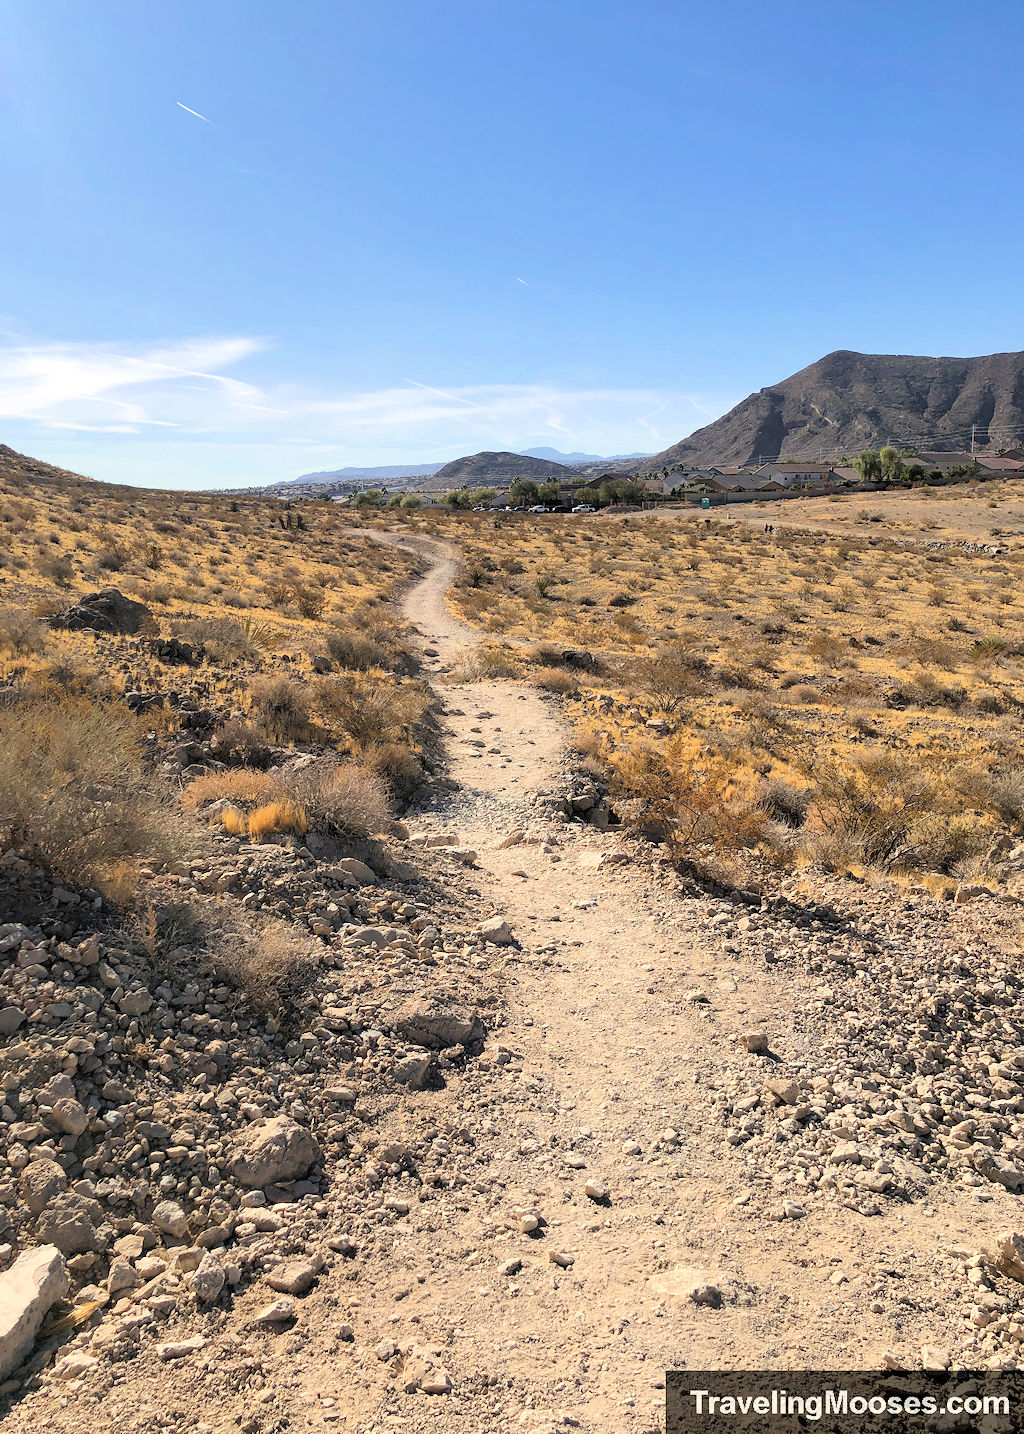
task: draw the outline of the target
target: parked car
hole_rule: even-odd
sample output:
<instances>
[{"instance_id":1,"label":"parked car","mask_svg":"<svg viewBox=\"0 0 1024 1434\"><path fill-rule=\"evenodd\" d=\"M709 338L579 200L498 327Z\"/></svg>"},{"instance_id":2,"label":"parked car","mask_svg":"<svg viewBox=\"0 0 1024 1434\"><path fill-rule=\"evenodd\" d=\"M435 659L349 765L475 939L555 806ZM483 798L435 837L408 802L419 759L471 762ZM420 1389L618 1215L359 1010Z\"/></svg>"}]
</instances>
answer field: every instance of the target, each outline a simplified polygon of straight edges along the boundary
<instances>
[{"instance_id":1,"label":"parked car","mask_svg":"<svg viewBox=\"0 0 1024 1434\"><path fill-rule=\"evenodd\" d=\"M597 510L591 505L584 504L573 507L571 511L574 513L592 513Z\"/></svg>"},{"instance_id":2,"label":"parked car","mask_svg":"<svg viewBox=\"0 0 1024 1434\"><path fill-rule=\"evenodd\" d=\"M545 514L549 511L545 505L535 505L530 507L527 511L532 514Z\"/></svg>"}]
</instances>

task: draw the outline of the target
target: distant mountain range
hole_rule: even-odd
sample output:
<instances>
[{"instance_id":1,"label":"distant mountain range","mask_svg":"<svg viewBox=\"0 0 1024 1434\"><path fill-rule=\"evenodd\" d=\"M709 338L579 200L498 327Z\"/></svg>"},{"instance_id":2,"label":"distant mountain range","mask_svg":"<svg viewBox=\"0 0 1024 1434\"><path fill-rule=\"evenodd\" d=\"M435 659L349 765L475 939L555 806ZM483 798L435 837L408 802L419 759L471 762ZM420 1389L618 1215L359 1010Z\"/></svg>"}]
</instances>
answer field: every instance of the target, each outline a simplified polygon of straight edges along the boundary
<instances>
[{"instance_id":1,"label":"distant mountain range","mask_svg":"<svg viewBox=\"0 0 1024 1434\"><path fill-rule=\"evenodd\" d=\"M421 479L435 475L451 464L433 463L427 464L392 465L369 467L346 467L335 470L313 472L285 481L290 484L353 483L376 482L384 483L403 478ZM534 458L561 465L618 463L646 458L648 454L636 453L606 457L578 452L565 453L549 448L540 447L512 455L518 458ZM460 463L468 460L461 458L451 461Z\"/></svg>"},{"instance_id":2,"label":"distant mountain range","mask_svg":"<svg viewBox=\"0 0 1024 1434\"><path fill-rule=\"evenodd\" d=\"M1007 353L971 358L874 355L842 350L832 353L781 382L752 394L722 417L640 465L645 472L675 466L743 465L766 459L832 459L888 443L942 452L969 449L973 430L977 448L1017 447L1024 439L1024 353Z\"/></svg>"}]
</instances>

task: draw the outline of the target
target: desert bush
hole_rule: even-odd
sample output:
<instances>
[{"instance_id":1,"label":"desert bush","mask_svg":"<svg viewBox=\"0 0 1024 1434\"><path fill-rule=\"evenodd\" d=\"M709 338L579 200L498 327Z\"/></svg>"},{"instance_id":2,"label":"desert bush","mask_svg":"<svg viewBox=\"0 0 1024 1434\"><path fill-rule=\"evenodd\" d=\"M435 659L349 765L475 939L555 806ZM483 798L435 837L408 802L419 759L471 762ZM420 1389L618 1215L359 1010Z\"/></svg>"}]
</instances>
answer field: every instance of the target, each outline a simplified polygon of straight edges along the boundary
<instances>
[{"instance_id":1,"label":"desert bush","mask_svg":"<svg viewBox=\"0 0 1024 1434\"><path fill-rule=\"evenodd\" d=\"M311 977L315 969L315 961L306 942L297 931L282 921L269 919L253 930L225 932L211 947L209 955L215 974L239 990L254 1009L266 1015L273 1015L290 1004L291 998Z\"/></svg>"},{"instance_id":2,"label":"desert bush","mask_svg":"<svg viewBox=\"0 0 1024 1434\"><path fill-rule=\"evenodd\" d=\"M536 669L532 677L533 685L545 691L558 695L566 696L577 693L579 689L578 679L574 674L556 666L542 666Z\"/></svg>"},{"instance_id":3,"label":"desert bush","mask_svg":"<svg viewBox=\"0 0 1024 1434\"><path fill-rule=\"evenodd\" d=\"M828 759L811 760L805 769L813 784L812 816L816 827L869 865L884 863L906 842L912 826L933 809L937 796L935 782L924 772L896 753L882 749L861 755L856 761L843 765Z\"/></svg>"},{"instance_id":4,"label":"desert bush","mask_svg":"<svg viewBox=\"0 0 1024 1434\"><path fill-rule=\"evenodd\" d=\"M675 861L690 860L699 849L735 850L756 845L765 831L766 814L742 793L729 766L719 758L705 753L691 753L678 739L661 746L639 743L614 756L614 791L631 799L636 806L630 823L665 843Z\"/></svg>"},{"instance_id":5,"label":"desert bush","mask_svg":"<svg viewBox=\"0 0 1024 1434\"><path fill-rule=\"evenodd\" d=\"M982 855L990 844L992 831L970 814L952 815L945 812L928 814L910 826L905 847L892 864L898 869L932 871L946 874Z\"/></svg>"},{"instance_id":6,"label":"desert bush","mask_svg":"<svg viewBox=\"0 0 1024 1434\"><path fill-rule=\"evenodd\" d=\"M297 835L303 835L309 828L309 819L307 813L295 802L286 798L279 798L261 805L248 815L247 828L250 837L257 841L269 834L285 833Z\"/></svg>"},{"instance_id":7,"label":"desert bush","mask_svg":"<svg viewBox=\"0 0 1024 1434\"><path fill-rule=\"evenodd\" d=\"M211 746L219 761L254 768L265 768L270 762L270 753L263 733L254 725L239 718L229 718L220 723L212 734Z\"/></svg>"},{"instance_id":8,"label":"desert bush","mask_svg":"<svg viewBox=\"0 0 1024 1434\"><path fill-rule=\"evenodd\" d=\"M21 656L40 652L45 644L46 632L41 622L31 612L13 607L0 608L0 653L6 652L12 655Z\"/></svg>"},{"instance_id":9,"label":"desert bush","mask_svg":"<svg viewBox=\"0 0 1024 1434\"><path fill-rule=\"evenodd\" d=\"M27 696L0 710L0 840L39 861L63 881L74 883L101 882L108 871L143 861L160 863L175 860L187 847L187 835L182 823L174 818L168 796L142 768L140 723L124 708L77 698L52 699Z\"/></svg>"},{"instance_id":10,"label":"desert bush","mask_svg":"<svg viewBox=\"0 0 1024 1434\"><path fill-rule=\"evenodd\" d=\"M348 738L361 748L410 740L432 702L429 690L414 681L399 681L392 677L383 678L370 673L350 673L321 680L315 687L314 704L318 717L329 730Z\"/></svg>"},{"instance_id":11,"label":"desert bush","mask_svg":"<svg viewBox=\"0 0 1024 1434\"><path fill-rule=\"evenodd\" d=\"M252 687L252 715L254 724L273 740L281 742L302 740L308 736L310 724L310 696L305 687L282 674L258 680Z\"/></svg>"},{"instance_id":12,"label":"desert bush","mask_svg":"<svg viewBox=\"0 0 1024 1434\"><path fill-rule=\"evenodd\" d=\"M789 828L796 828L804 825L811 797L809 790L776 778L765 782L758 794L758 804L769 816L772 820L780 823Z\"/></svg>"},{"instance_id":13,"label":"desert bush","mask_svg":"<svg viewBox=\"0 0 1024 1434\"><path fill-rule=\"evenodd\" d=\"M985 794L990 807L1004 822L1018 827L1024 824L1024 770L1016 768L993 774L988 777L984 787Z\"/></svg>"},{"instance_id":14,"label":"desert bush","mask_svg":"<svg viewBox=\"0 0 1024 1434\"><path fill-rule=\"evenodd\" d=\"M423 767L418 755L406 745L399 743L388 743L366 750L362 755L362 765L381 780L392 797L404 803L410 800L423 779Z\"/></svg>"},{"instance_id":15,"label":"desert bush","mask_svg":"<svg viewBox=\"0 0 1024 1434\"><path fill-rule=\"evenodd\" d=\"M194 646L202 647L212 660L222 663L252 657L256 650L256 645L241 623L232 618L218 617L179 620L174 626L174 635Z\"/></svg>"},{"instance_id":16,"label":"desert bush","mask_svg":"<svg viewBox=\"0 0 1024 1434\"><path fill-rule=\"evenodd\" d=\"M325 645L328 655L338 666L353 670L365 670L385 667L387 663L386 649L372 639L353 630L340 628L327 633L325 640Z\"/></svg>"},{"instance_id":17,"label":"desert bush","mask_svg":"<svg viewBox=\"0 0 1024 1434\"><path fill-rule=\"evenodd\" d=\"M287 780L287 787L313 827L329 835L365 837L386 828L390 820L388 792L382 777L356 763L324 759Z\"/></svg>"},{"instance_id":18,"label":"desert bush","mask_svg":"<svg viewBox=\"0 0 1024 1434\"><path fill-rule=\"evenodd\" d=\"M484 643L464 651L453 665L452 676L457 682L468 682L486 680L500 680L519 677L521 670L520 660L510 649L493 644Z\"/></svg>"}]
</instances>

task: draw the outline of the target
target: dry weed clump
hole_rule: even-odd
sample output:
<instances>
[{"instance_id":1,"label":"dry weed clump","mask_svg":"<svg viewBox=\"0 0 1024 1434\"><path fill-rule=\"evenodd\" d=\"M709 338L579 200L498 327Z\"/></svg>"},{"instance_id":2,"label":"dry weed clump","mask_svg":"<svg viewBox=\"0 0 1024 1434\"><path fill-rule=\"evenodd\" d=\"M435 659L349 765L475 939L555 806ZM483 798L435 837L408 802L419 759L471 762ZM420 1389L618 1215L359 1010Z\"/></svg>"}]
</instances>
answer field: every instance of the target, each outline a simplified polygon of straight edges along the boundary
<instances>
[{"instance_id":1,"label":"dry weed clump","mask_svg":"<svg viewBox=\"0 0 1024 1434\"><path fill-rule=\"evenodd\" d=\"M275 833L305 834L310 829L327 836L361 838L383 831L390 822L389 790L382 777L358 764L328 757L298 771L258 771L247 769L205 774L193 780L181 794L184 807L193 811L223 800L231 804L218 810L217 819L232 835L245 833L257 839Z\"/></svg>"},{"instance_id":2,"label":"dry weed clump","mask_svg":"<svg viewBox=\"0 0 1024 1434\"><path fill-rule=\"evenodd\" d=\"M730 851L754 847L765 837L766 815L757 802L743 791L735 773L720 757L693 749L678 737L662 745L639 742L613 757L613 791L632 802L631 824L665 843L676 862L691 861L709 852Z\"/></svg>"},{"instance_id":3,"label":"dry weed clump","mask_svg":"<svg viewBox=\"0 0 1024 1434\"><path fill-rule=\"evenodd\" d=\"M359 750L412 742L432 703L430 690L423 683L367 672L353 672L322 679L316 684L313 695L313 706L319 721L332 734L345 738Z\"/></svg>"},{"instance_id":4,"label":"dry weed clump","mask_svg":"<svg viewBox=\"0 0 1024 1434\"><path fill-rule=\"evenodd\" d=\"M269 918L253 929L225 931L209 953L216 975L240 991L255 1011L274 1017L290 1005L293 999L312 976L316 967L316 961L306 942L297 930L280 920Z\"/></svg>"},{"instance_id":5,"label":"dry weed clump","mask_svg":"<svg viewBox=\"0 0 1024 1434\"><path fill-rule=\"evenodd\" d=\"M28 611L12 607L0 608L0 653L12 656L24 656L41 652L45 646L46 630L37 616Z\"/></svg>"},{"instance_id":6,"label":"dry weed clump","mask_svg":"<svg viewBox=\"0 0 1024 1434\"><path fill-rule=\"evenodd\" d=\"M74 884L103 884L105 876L144 864L175 862L188 848L188 834L181 820L175 817L168 795L143 768L140 724L126 709L81 698L52 699L27 693L0 708L0 842L41 863L59 879Z\"/></svg>"}]
</instances>

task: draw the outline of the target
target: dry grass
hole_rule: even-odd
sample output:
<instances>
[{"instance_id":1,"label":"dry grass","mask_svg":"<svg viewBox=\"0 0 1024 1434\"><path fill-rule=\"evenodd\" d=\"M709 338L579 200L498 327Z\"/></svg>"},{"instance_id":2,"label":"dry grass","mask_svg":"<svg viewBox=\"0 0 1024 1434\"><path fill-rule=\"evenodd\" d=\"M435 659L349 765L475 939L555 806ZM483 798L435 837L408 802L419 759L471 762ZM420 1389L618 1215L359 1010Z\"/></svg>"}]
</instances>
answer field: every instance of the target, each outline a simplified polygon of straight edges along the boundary
<instances>
[{"instance_id":1,"label":"dry grass","mask_svg":"<svg viewBox=\"0 0 1024 1434\"><path fill-rule=\"evenodd\" d=\"M256 839L275 833L303 835L311 829L328 836L361 838L385 830L391 819L388 787L380 775L356 763L327 758L297 772L241 770L199 776L187 786L181 798L186 809L196 810L224 799L232 804L218 812L218 820L232 834L246 833Z\"/></svg>"},{"instance_id":2,"label":"dry grass","mask_svg":"<svg viewBox=\"0 0 1024 1434\"><path fill-rule=\"evenodd\" d=\"M187 848L187 833L171 808L168 794L143 770L139 723L125 709L74 698L59 700L27 695L0 709L0 842L44 864L60 881L102 884L110 876L122 888L126 871L141 864L174 862Z\"/></svg>"},{"instance_id":3,"label":"dry grass","mask_svg":"<svg viewBox=\"0 0 1024 1434\"><path fill-rule=\"evenodd\" d=\"M503 519L471 514L436 516L433 527L459 544L477 585L456 587L452 598L464 619L486 633L484 648L466 661L484 671L494 652L500 676L533 671L565 700L568 716L596 742L598 761L616 761L623 792L636 777L638 799L649 800L643 755L631 768L624 759L635 745L644 753L652 740L646 721L659 718L687 736L686 757L674 756L684 807L696 780L688 764L723 764L732 785L710 824L724 828L715 842L725 849L733 840L738 793L765 817L739 827L771 860L869 860L886 867L930 872L950 879L979 863L997 831L1020 829L1024 787L1015 785L1024 757L1017 721L1024 701L1024 491L1008 483L919 494L874 495L860 508L796 502L772 508L773 534L763 532L766 514L752 509L655 517ZM991 553L954 544L953 538L989 536L977 515L997 489L1011 543L1007 552ZM570 649L591 655L589 667L567 669L555 654ZM906 769L901 777L883 770L877 752L899 753ZM977 777L968 803L954 780L953 771ZM789 520L814 511L814 528Z\"/></svg>"}]
</instances>

